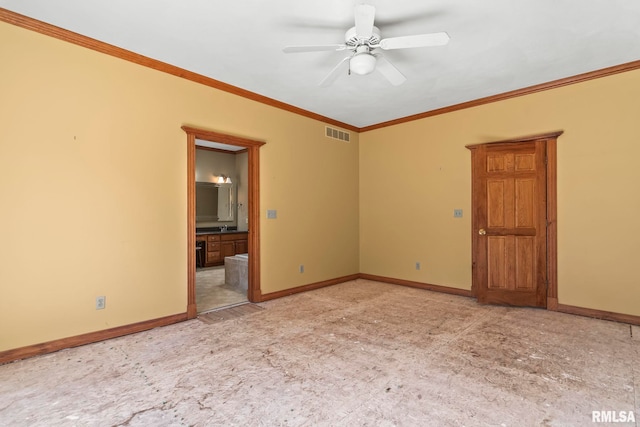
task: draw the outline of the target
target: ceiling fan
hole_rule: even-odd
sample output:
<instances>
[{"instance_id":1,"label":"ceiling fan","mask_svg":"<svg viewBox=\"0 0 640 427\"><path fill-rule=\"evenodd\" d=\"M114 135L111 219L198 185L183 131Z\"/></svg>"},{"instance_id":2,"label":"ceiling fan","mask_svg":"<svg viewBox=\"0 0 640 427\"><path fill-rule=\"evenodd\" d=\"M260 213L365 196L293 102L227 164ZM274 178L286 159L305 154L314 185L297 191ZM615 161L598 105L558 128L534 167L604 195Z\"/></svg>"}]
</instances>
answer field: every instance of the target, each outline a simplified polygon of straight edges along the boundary
<instances>
[{"instance_id":1,"label":"ceiling fan","mask_svg":"<svg viewBox=\"0 0 640 427\"><path fill-rule=\"evenodd\" d=\"M288 46L283 49L283 53L293 53L327 51L340 51L347 50L352 52L350 56L346 57L336 65L332 71L320 82L320 86L325 87L330 85L337 79L345 65L349 65L349 73L364 75L371 73L375 68L393 85L400 85L406 81L406 77L393 65L379 53L374 53L376 49L386 50L438 46L446 45L450 38L446 32L442 32L381 39L380 30L374 26L375 12L375 6L364 4L357 4L355 8L355 26L346 31L344 44L313 45L301 46Z\"/></svg>"}]
</instances>

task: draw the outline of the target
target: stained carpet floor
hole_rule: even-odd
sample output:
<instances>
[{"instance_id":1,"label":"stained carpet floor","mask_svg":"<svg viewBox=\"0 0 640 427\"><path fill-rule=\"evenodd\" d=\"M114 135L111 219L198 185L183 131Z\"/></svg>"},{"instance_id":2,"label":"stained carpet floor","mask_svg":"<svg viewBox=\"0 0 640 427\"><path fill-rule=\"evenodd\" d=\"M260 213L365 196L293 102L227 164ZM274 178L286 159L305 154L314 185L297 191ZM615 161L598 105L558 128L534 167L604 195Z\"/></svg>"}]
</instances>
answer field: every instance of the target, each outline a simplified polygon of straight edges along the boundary
<instances>
[{"instance_id":1,"label":"stained carpet floor","mask_svg":"<svg viewBox=\"0 0 640 427\"><path fill-rule=\"evenodd\" d=\"M265 309L217 323L194 320L133 335L0 366L0 426L314 426L591 426L593 410L633 411L640 416L640 327L533 309L481 306L472 299L362 280L358 280L259 304Z\"/></svg>"}]
</instances>

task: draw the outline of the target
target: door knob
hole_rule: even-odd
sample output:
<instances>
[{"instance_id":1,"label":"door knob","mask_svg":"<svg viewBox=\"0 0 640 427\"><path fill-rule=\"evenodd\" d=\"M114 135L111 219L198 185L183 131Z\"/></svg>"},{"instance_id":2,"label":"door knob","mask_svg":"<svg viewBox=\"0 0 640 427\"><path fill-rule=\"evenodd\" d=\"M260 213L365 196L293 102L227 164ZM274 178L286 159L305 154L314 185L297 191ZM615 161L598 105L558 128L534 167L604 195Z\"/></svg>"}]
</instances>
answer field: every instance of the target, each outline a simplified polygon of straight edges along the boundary
<instances>
[{"instance_id":1,"label":"door knob","mask_svg":"<svg viewBox=\"0 0 640 427\"><path fill-rule=\"evenodd\" d=\"M486 235L486 230L484 229L479 229L478 234L481 235Z\"/></svg>"}]
</instances>

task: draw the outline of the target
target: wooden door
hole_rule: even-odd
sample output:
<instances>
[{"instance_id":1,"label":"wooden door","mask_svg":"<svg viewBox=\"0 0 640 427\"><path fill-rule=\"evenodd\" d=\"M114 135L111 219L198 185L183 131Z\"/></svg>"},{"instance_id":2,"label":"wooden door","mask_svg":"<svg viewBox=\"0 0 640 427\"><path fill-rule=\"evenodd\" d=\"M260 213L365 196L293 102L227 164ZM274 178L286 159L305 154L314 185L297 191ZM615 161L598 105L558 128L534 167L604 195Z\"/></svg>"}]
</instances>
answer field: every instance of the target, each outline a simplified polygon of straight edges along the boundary
<instances>
[{"instance_id":1,"label":"wooden door","mask_svg":"<svg viewBox=\"0 0 640 427\"><path fill-rule=\"evenodd\" d=\"M522 142L485 144L471 147L472 152L472 182L473 190L472 201L473 207L472 230L474 290L479 302L523 306L546 307L547 301L547 226L546 139Z\"/></svg>"}]
</instances>

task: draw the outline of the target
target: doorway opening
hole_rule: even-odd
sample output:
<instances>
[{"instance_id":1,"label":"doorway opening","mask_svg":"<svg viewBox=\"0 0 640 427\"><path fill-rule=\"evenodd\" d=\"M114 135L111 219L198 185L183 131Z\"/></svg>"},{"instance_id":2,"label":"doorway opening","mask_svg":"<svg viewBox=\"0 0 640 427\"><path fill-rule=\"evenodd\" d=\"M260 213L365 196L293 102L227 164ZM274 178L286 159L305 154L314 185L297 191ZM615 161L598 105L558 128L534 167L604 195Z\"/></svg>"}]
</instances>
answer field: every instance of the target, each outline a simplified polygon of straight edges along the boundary
<instances>
[{"instance_id":1,"label":"doorway opening","mask_svg":"<svg viewBox=\"0 0 640 427\"><path fill-rule=\"evenodd\" d=\"M196 139L196 283L196 306L199 314L217 309L246 303L248 290L248 227L247 203L248 187L248 156L247 149L243 147Z\"/></svg>"},{"instance_id":2,"label":"doorway opening","mask_svg":"<svg viewBox=\"0 0 640 427\"><path fill-rule=\"evenodd\" d=\"M220 275L220 265L224 268L225 258L237 258L240 263L246 265L246 300L253 302L261 301L260 282L260 257L259 238L260 234L259 211L259 149L264 142L192 127L185 126L181 127L187 134L187 260L188 264L187 273L187 318L195 318L201 310L197 303L196 274L198 269L204 270L210 267L210 275ZM211 204L198 212L196 208L197 181L196 176L196 148L200 150L205 146L211 151L222 149L227 152L246 153L246 182L243 186L242 202L238 197L237 187L233 188L233 177L220 173L215 179L211 176L199 177L205 185L199 185L201 194L216 194L215 213ZM205 226L209 220L209 227L200 227L196 236L196 218L197 214Z\"/></svg>"}]
</instances>

